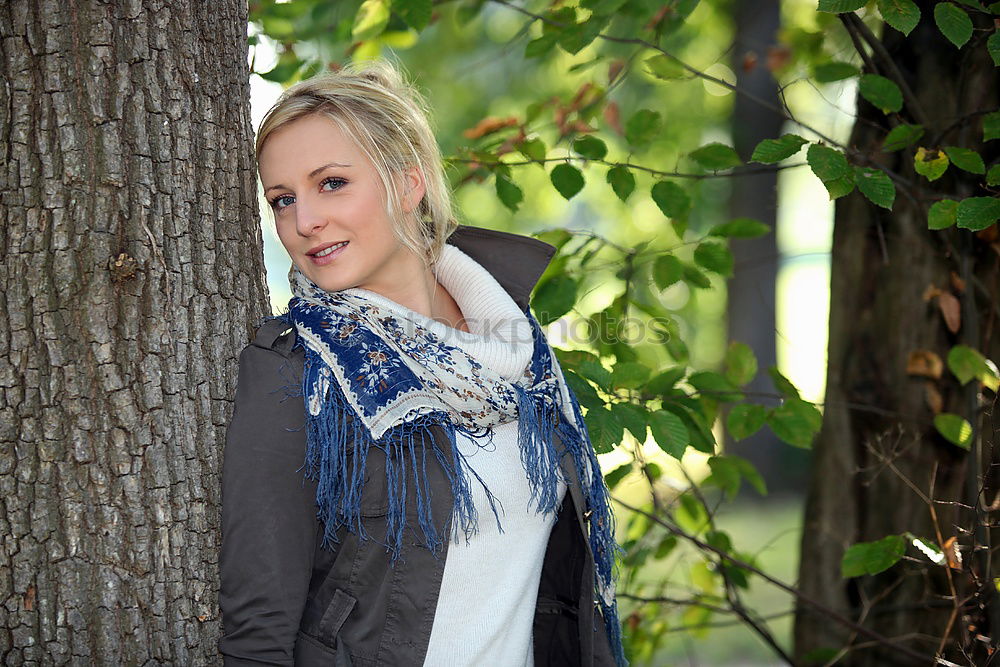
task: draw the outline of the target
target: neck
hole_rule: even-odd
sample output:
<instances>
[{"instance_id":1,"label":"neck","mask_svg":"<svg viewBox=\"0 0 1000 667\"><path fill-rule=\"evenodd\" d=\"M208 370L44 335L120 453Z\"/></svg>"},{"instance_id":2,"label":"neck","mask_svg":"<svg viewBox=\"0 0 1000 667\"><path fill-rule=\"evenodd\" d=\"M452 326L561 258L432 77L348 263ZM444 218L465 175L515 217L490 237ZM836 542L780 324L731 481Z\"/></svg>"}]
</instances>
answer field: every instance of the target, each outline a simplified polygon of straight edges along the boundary
<instances>
[{"instance_id":1,"label":"neck","mask_svg":"<svg viewBox=\"0 0 1000 667\"><path fill-rule=\"evenodd\" d=\"M446 325L467 332L469 331L460 308L455 300L445 287L439 283L432 269L424 264L417 258L412 256L399 260L411 266L400 266L400 274L408 276L408 280L398 280L390 287L367 286L365 287L403 306Z\"/></svg>"}]
</instances>

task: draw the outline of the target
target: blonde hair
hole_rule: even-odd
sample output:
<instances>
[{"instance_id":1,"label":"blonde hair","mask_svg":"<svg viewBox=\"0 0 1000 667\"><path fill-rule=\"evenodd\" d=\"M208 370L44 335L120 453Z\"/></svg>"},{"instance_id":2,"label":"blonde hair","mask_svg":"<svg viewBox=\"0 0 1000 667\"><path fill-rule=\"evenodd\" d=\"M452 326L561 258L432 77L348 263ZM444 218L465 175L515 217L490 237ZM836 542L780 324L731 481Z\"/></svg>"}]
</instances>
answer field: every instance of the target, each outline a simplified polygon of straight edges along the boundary
<instances>
[{"instance_id":1,"label":"blonde hair","mask_svg":"<svg viewBox=\"0 0 1000 667\"><path fill-rule=\"evenodd\" d=\"M264 116L257 133L255 151L258 163L263 145L276 129L308 115L321 115L335 122L347 137L351 138L372 163L379 175L386 198L386 210L398 240L431 267L436 263L449 236L457 227L450 193L443 169L440 151L429 121L428 105L419 91L405 80L400 70L389 61L380 59L344 65L339 70L322 73L288 87ZM406 225L401 214L401 196L394 176L409 167L417 167L422 177L425 189L424 196L415 210L418 225Z\"/></svg>"}]
</instances>

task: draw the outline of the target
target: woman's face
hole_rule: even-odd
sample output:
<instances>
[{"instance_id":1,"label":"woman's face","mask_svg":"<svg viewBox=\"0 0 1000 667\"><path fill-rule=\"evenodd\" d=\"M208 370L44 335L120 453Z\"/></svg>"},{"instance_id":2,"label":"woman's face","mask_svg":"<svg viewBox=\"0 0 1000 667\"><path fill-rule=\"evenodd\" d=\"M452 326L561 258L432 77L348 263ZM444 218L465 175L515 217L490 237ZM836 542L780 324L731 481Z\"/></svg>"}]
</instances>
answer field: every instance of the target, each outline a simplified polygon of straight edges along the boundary
<instances>
[{"instance_id":1,"label":"woman's face","mask_svg":"<svg viewBox=\"0 0 1000 667\"><path fill-rule=\"evenodd\" d=\"M319 115L310 115L291 122L274 131L265 142L259 157L259 171L265 194L273 209L278 236L296 266L319 287L327 291L337 291L354 287L365 288L391 298L412 284L415 276L424 268L421 259L397 240L385 207L385 193L377 171L365 155L334 121ZM411 211L422 199L424 188L415 170L408 170L399 180L403 213Z\"/></svg>"}]
</instances>

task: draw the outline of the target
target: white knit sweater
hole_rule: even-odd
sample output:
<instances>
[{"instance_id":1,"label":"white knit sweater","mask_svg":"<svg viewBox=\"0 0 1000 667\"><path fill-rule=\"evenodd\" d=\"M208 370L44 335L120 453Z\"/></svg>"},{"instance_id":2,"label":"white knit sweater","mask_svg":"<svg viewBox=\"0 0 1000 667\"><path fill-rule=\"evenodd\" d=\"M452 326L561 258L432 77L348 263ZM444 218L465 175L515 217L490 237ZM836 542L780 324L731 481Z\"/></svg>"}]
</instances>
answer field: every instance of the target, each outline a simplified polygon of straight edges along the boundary
<instances>
[{"instance_id":1,"label":"white knit sweater","mask_svg":"<svg viewBox=\"0 0 1000 667\"><path fill-rule=\"evenodd\" d=\"M531 490L520 456L516 420L494 428L492 445L484 446L459 433L456 438L457 446L497 500L497 509L503 529L501 533L483 487L472 476L470 483L478 515L478 531L467 541L458 526L448 547L440 592L424 665L431 667L532 667L532 626L542 563L555 516L538 513L530 500ZM485 269L457 247L447 244L435 270L437 279L455 299L466 320L470 333L448 327L446 341L461 347L480 362L513 381L521 376L532 355L531 325L509 295ZM561 480L557 491L560 502L567 488Z\"/></svg>"}]
</instances>

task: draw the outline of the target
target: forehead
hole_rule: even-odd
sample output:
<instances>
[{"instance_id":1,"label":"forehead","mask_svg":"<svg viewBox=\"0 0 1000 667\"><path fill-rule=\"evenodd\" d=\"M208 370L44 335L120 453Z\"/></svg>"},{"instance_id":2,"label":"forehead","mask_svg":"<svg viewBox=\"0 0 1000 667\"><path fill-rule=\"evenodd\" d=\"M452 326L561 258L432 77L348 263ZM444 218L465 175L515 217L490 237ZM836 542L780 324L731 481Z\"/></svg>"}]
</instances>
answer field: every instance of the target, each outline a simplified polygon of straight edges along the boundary
<instances>
[{"instance_id":1,"label":"forehead","mask_svg":"<svg viewBox=\"0 0 1000 667\"><path fill-rule=\"evenodd\" d=\"M261 150L258 165L262 178L272 175L278 178L295 175L300 171L308 172L320 165L332 162L336 162L354 167L364 167L368 165L367 158L353 140L347 136L336 122L324 116L314 114L292 121L274 130L266 140Z\"/></svg>"}]
</instances>

